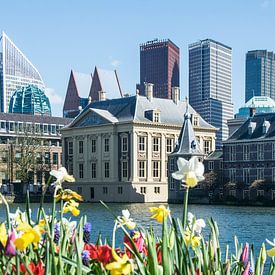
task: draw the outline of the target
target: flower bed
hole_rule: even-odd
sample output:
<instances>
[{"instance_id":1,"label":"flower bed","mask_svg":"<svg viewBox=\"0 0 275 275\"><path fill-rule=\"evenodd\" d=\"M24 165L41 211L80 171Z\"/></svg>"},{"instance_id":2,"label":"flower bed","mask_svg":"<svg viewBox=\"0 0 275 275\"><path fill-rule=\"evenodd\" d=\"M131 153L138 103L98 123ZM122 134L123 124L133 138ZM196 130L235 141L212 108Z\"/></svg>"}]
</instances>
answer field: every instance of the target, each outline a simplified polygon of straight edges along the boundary
<instances>
[{"instance_id":1,"label":"flower bed","mask_svg":"<svg viewBox=\"0 0 275 275\"><path fill-rule=\"evenodd\" d=\"M186 191L184 200L182 220L173 217L169 209L164 206L154 207L148 209L152 214L152 218L162 224L162 237L155 236L153 226L148 229L142 228L132 219L128 210L124 209L119 217L114 215L113 235L110 243L99 236L96 243L91 243L91 221L87 221L85 216L80 217L79 222L74 221L74 216L80 215L79 204L82 200L81 196L74 191L62 188L62 181L74 182L74 178L68 175L65 168L61 168L57 171L52 171L51 175L56 177L54 199L51 211L51 215L47 215L43 207L43 196L42 196L36 219L32 221L28 195L26 201L26 211L18 210L14 214L9 212L9 206L1 194L2 199L6 205L7 219L0 224L0 274L32 274L36 275L51 274L109 274L113 275L126 274L166 274L265 274L275 274L275 239L273 242L267 241L271 247L267 252L263 243L259 252L255 252L250 244L241 245L235 237L235 252L230 255L228 245L224 252L220 250L218 225L211 218L206 225L205 221L187 212L189 188L196 186L199 180L203 179L203 165L199 163L197 158L191 158L190 162L179 158L178 163L179 171L173 174L175 178L183 182ZM115 243L116 233L120 230L124 232L123 247L117 247ZM210 236L204 236L203 231L207 225L210 229ZM65 212L72 216L69 220L64 217ZM103 206L109 211L111 210L102 202Z\"/></svg>"}]
</instances>

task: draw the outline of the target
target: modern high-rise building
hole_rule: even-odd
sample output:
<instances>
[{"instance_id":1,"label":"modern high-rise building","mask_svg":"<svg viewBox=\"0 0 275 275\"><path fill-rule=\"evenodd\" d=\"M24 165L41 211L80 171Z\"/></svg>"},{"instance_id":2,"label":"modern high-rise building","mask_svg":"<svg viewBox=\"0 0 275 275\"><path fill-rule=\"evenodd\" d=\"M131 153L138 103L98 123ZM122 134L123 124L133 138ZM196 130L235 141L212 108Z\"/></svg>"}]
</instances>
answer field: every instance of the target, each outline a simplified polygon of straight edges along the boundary
<instances>
[{"instance_id":1,"label":"modern high-rise building","mask_svg":"<svg viewBox=\"0 0 275 275\"><path fill-rule=\"evenodd\" d=\"M155 40L146 42L146 43L140 45L140 83L137 87L141 95L145 95L145 84L146 82L154 84L154 96L159 98L163 98L172 99L172 87L179 87L180 84L179 75L180 49L170 40L161 40L155 39Z\"/></svg>"},{"instance_id":2,"label":"modern high-rise building","mask_svg":"<svg viewBox=\"0 0 275 275\"><path fill-rule=\"evenodd\" d=\"M232 89L232 48L211 39L205 39L189 45L189 95L190 105L209 123L219 129L216 138L216 148L220 148L222 144L222 140L228 139L228 133L227 120L233 118Z\"/></svg>"},{"instance_id":3,"label":"modern high-rise building","mask_svg":"<svg viewBox=\"0 0 275 275\"><path fill-rule=\"evenodd\" d=\"M1 112L8 112L10 99L13 94L16 90L28 85L32 84L43 90L46 89L41 76L38 71L25 55L22 53L3 31L0 40L1 45L0 52L0 108Z\"/></svg>"},{"instance_id":4,"label":"modern high-rise building","mask_svg":"<svg viewBox=\"0 0 275 275\"><path fill-rule=\"evenodd\" d=\"M267 96L275 100L275 54L266 50L255 50L251 51L248 51L246 55L246 75L245 98L246 103L250 99L255 96Z\"/></svg>"}]
</instances>

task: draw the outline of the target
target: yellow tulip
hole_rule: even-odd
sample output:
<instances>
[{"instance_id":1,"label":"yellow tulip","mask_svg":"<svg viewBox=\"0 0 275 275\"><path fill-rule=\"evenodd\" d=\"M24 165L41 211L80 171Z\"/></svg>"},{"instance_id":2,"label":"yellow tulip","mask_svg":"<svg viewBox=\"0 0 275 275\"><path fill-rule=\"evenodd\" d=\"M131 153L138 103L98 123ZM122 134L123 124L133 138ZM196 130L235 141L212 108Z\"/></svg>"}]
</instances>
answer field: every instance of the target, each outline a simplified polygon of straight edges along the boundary
<instances>
[{"instance_id":1,"label":"yellow tulip","mask_svg":"<svg viewBox=\"0 0 275 275\"><path fill-rule=\"evenodd\" d=\"M128 254L124 254L121 259L117 254L113 248L112 250L112 255L115 261L112 262L106 265L106 269L109 270L111 275L127 275L131 273L132 271L132 266L127 255Z\"/></svg>"},{"instance_id":2,"label":"yellow tulip","mask_svg":"<svg viewBox=\"0 0 275 275\"><path fill-rule=\"evenodd\" d=\"M39 242L41 238L41 233L43 232L40 226L38 225L34 226L36 227L32 227L28 224L26 223L22 223L15 229L18 231L23 233L20 237L15 240L14 243L16 247L17 248L22 251L30 244L33 243L35 246L36 247Z\"/></svg>"},{"instance_id":3,"label":"yellow tulip","mask_svg":"<svg viewBox=\"0 0 275 275\"><path fill-rule=\"evenodd\" d=\"M161 205L158 207L150 207L150 212L151 212L154 214L150 217L154 219L155 219L160 223L162 223L167 216L168 216L170 211L168 210L170 209L166 209L165 206Z\"/></svg>"},{"instance_id":4,"label":"yellow tulip","mask_svg":"<svg viewBox=\"0 0 275 275\"><path fill-rule=\"evenodd\" d=\"M67 202L66 202L64 206L63 211L64 213L71 212L74 216L78 216L80 214L80 210L77 208L79 205L80 204L74 201L75 200L71 200Z\"/></svg>"},{"instance_id":5,"label":"yellow tulip","mask_svg":"<svg viewBox=\"0 0 275 275\"><path fill-rule=\"evenodd\" d=\"M3 222L0 227L0 241L3 247L7 246L6 245L6 244L8 237L5 224Z\"/></svg>"}]
</instances>

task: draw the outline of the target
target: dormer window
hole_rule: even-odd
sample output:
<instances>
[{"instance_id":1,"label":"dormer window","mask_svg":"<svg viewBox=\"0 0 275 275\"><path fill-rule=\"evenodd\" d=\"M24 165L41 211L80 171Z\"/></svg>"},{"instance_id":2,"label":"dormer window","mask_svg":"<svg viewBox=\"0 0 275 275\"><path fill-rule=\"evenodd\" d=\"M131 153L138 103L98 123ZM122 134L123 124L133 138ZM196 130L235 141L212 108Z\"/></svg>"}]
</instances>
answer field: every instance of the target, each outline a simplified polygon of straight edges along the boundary
<instances>
[{"instance_id":1,"label":"dormer window","mask_svg":"<svg viewBox=\"0 0 275 275\"><path fill-rule=\"evenodd\" d=\"M263 134L267 134L268 131L270 126L270 122L268 121L264 121L263 124L262 128L262 132Z\"/></svg>"},{"instance_id":2,"label":"dormer window","mask_svg":"<svg viewBox=\"0 0 275 275\"><path fill-rule=\"evenodd\" d=\"M199 126L199 117L196 115L192 115L192 120L193 126Z\"/></svg>"},{"instance_id":3,"label":"dormer window","mask_svg":"<svg viewBox=\"0 0 275 275\"><path fill-rule=\"evenodd\" d=\"M158 111L153 111L153 122L158 122L156 123L160 122L160 112Z\"/></svg>"},{"instance_id":4,"label":"dormer window","mask_svg":"<svg viewBox=\"0 0 275 275\"><path fill-rule=\"evenodd\" d=\"M248 134L251 135L252 135L252 134L254 131L256 127L256 123L254 122L250 122L248 128Z\"/></svg>"}]
</instances>

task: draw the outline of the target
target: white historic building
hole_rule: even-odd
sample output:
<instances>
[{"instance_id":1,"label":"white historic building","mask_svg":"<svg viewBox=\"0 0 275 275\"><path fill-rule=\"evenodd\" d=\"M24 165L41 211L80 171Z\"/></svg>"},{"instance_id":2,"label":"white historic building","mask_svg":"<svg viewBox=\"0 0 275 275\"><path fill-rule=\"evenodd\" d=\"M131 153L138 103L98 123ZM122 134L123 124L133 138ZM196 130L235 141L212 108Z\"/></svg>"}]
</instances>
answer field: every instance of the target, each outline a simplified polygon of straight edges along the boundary
<instances>
[{"instance_id":1,"label":"white historic building","mask_svg":"<svg viewBox=\"0 0 275 275\"><path fill-rule=\"evenodd\" d=\"M75 176L77 182L68 185L82 195L85 201L128 202L166 202L168 198L167 173L168 155L173 151L176 144L183 124L186 107L186 102L179 101L179 88L173 88L173 99L153 98L153 86L148 83L146 96L138 95L116 99L91 102L70 125L62 130L63 163L70 173ZM217 129L206 122L190 107L191 118L197 140L202 152L207 154L215 149L215 137Z\"/></svg>"}]
</instances>

